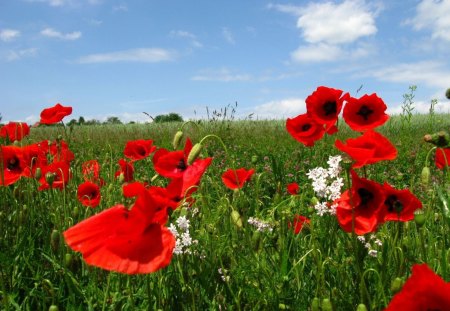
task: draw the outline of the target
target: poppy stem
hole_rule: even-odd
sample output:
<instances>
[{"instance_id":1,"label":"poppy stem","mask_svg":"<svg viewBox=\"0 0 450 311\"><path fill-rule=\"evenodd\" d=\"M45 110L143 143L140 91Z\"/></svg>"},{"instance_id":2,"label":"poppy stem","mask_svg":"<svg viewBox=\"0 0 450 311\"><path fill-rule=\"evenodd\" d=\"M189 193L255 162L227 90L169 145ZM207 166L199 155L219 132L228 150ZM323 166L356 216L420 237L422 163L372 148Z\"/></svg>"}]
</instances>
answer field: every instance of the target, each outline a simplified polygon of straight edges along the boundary
<instances>
[{"instance_id":1,"label":"poppy stem","mask_svg":"<svg viewBox=\"0 0 450 311\"><path fill-rule=\"evenodd\" d=\"M195 126L198 131L200 128L198 124L195 121L191 120L187 120L189 121L185 121L181 126L179 130L182 131L185 125L190 124L196 125Z\"/></svg>"},{"instance_id":2,"label":"poppy stem","mask_svg":"<svg viewBox=\"0 0 450 311\"><path fill-rule=\"evenodd\" d=\"M107 301L109 294L110 284L111 274L113 273L108 273L106 289L104 294L104 298L103 302L102 311L105 311L107 305Z\"/></svg>"}]
</instances>

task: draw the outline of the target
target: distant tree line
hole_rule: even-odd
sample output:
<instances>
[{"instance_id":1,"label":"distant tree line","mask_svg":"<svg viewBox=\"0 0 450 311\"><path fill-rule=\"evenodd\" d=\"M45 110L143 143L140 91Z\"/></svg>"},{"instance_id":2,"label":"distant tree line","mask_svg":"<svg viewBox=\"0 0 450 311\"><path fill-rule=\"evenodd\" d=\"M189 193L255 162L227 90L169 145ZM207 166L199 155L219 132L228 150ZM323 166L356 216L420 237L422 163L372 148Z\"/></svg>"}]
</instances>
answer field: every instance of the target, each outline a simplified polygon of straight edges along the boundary
<instances>
[{"instance_id":1,"label":"distant tree line","mask_svg":"<svg viewBox=\"0 0 450 311\"><path fill-rule=\"evenodd\" d=\"M100 124L109 125L114 125L123 124L121 120L117 117L113 116L108 117L104 122L102 122L96 119L87 120L86 121L84 117L80 116L78 120L76 119L71 119L67 124L67 126L80 125L102 125ZM182 122L183 118L179 114L175 113L170 113L165 115L157 115L156 117L152 118L153 122L157 123L170 122ZM134 121L131 121L127 124L134 124ZM0 122L1 120L1 114L0 116Z\"/></svg>"}]
</instances>

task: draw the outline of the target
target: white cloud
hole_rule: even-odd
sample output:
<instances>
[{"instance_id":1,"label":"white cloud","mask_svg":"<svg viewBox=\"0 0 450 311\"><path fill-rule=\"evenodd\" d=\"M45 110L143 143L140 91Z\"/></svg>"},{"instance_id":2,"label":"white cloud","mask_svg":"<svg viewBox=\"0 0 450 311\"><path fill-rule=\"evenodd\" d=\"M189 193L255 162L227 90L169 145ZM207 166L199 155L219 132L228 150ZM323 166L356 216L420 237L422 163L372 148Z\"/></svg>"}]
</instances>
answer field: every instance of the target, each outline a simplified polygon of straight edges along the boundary
<instances>
[{"instance_id":1,"label":"white cloud","mask_svg":"<svg viewBox=\"0 0 450 311\"><path fill-rule=\"evenodd\" d=\"M283 119L289 117L294 117L298 115L306 112L306 107L304 99L298 98L286 98L288 99L277 100L271 101L254 107L249 109L254 113L254 118L263 119Z\"/></svg>"},{"instance_id":2,"label":"white cloud","mask_svg":"<svg viewBox=\"0 0 450 311\"><path fill-rule=\"evenodd\" d=\"M0 40L6 42L11 41L15 39L20 36L20 31L12 29L4 29L0 31Z\"/></svg>"},{"instance_id":3,"label":"white cloud","mask_svg":"<svg viewBox=\"0 0 450 311\"><path fill-rule=\"evenodd\" d=\"M339 4L330 2L320 3L311 3L302 10L297 22L297 27L301 29L305 41L312 43L324 42L330 44L340 44L353 42L362 37L369 36L375 34L377 30L375 23L375 12L371 12L363 0L347 0Z\"/></svg>"},{"instance_id":4,"label":"white cloud","mask_svg":"<svg viewBox=\"0 0 450 311\"><path fill-rule=\"evenodd\" d=\"M435 87L445 90L450 86L450 72L444 63L433 61L421 61L423 62L411 63L404 63L383 68L376 70L368 70L362 75L371 76L383 81L404 83L420 85L422 83L428 86Z\"/></svg>"},{"instance_id":5,"label":"white cloud","mask_svg":"<svg viewBox=\"0 0 450 311\"><path fill-rule=\"evenodd\" d=\"M225 27L223 28L222 29L222 34L226 41L230 44L234 45L236 43L233 35L229 29Z\"/></svg>"},{"instance_id":6,"label":"white cloud","mask_svg":"<svg viewBox=\"0 0 450 311\"><path fill-rule=\"evenodd\" d=\"M300 46L299 48L291 53L291 59L295 62L313 62L334 61L341 57L343 53L342 49L338 46L332 45L325 43L321 43L317 44L313 44L304 46Z\"/></svg>"},{"instance_id":7,"label":"white cloud","mask_svg":"<svg viewBox=\"0 0 450 311\"><path fill-rule=\"evenodd\" d=\"M181 30L173 30L170 32L170 36L173 37L183 38L188 39L193 46L199 48L203 46L198 40L196 36L193 34L187 31Z\"/></svg>"},{"instance_id":8,"label":"white cloud","mask_svg":"<svg viewBox=\"0 0 450 311\"><path fill-rule=\"evenodd\" d=\"M443 39L450 42L450 0L422 0L416 8L416 16L412 19L406 21L407 24L412 24L414 29L418 30L427 29L431 29L433 39Z\"/></svg>"},{"instance_id":9,"label":"white cloud","mask_svg":"<svg viewBox=\"0 0 450 311\"><path fill-rule=\"evenodd\" d=\"M224 82L239 81L249 81L252 79L251 75L247 74L238 73L234 73L227 68L222 68L217 70L210 69L204 70L199 74L192 77L191 76L191 80L196 81L220 81Z\"/></svg>"},{"instance_id":10,"label":"white cloud","mask_svg":"<svg viewBox=\"0 0 450 311\"><path fill-rule=\"evenodd\" d=\"M52 38L56 38L64 40L76 40L80 38L81 38L81 32L77 31L65 34L55 30L52 28L46 28L41 31L41 35Z\"/></svg>"},{"instance_id":11,"label":"white cloud","mask_svg":"<svg viewBox=\"0 0 450 311\"><path fill-rule=\"evenodd\" d=\"M15 51L9 51L6 55L6 60L9 61L13 61L21 59L27 57L33 57L37 55L38 48L29 48L27 49L23 49Z\"/></svg>"},{"instance_id":12,"label":"white cloud","mask_svg":"<svg viewBox=\"0 0 450 311\"><path fill-rule=\"evenodd\" d=\"M175 53L164 49L158 48L136 48L138 49L133 49L114 52L98 54L93 54L82 57L77 62L85 64L89 63L102 63L125 62L138 62L153 63L173 60L177 57Z\"/></svg>"}]
</instances>

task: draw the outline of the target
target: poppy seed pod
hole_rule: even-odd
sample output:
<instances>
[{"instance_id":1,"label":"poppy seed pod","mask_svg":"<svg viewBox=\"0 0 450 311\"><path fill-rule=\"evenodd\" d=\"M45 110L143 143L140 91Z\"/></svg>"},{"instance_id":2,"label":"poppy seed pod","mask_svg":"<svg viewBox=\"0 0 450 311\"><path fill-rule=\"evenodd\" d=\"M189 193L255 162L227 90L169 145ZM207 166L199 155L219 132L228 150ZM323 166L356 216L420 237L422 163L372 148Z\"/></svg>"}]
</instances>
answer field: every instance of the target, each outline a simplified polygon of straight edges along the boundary
<instances>
[{"instance_id":1,"label":"poppy seed pod","mask_svg":"<svg viewBox=\"0 0 450 311\"><path fill-rule=\"evenodd\" d=\"M57 305L52 305L49 307L49 311L59 311L59 309Z\"/></svg>"},{"instance_id":2,"label":"poppy seed pod","mask_svg":"<svg viewBox=\"0 0 450 311\"><path fill-rule=\"evenodd\" d=\"M192 148L188 156L187 160L187 164L190 165L193 163L200 154L201 151L203 147L204 146L200 143L196 143Z\"/></svg>"},{"instance_id":3,"label":"poppy seed pod","mask_svg":"<svg viewBox=\"0 0 450 311\"><path fill-rule=\"evenodd\" d=\"M180 130L178 130L174 136L172 144L174 149L178 149L180 143L182 138L183 138L183 132Z\"/></svg>"}]
</instances>

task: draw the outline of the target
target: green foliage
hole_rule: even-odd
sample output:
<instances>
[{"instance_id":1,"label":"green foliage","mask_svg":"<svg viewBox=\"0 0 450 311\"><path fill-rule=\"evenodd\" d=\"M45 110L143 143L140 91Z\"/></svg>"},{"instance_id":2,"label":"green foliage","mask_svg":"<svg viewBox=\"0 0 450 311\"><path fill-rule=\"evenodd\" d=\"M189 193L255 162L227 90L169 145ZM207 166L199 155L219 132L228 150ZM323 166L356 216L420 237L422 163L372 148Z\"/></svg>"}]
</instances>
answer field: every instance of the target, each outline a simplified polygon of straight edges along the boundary
<instances>
[{"instance_id":1,"label":"green foliage","mask_svg":"<svg viewBox=\"0 0 450 311\"><path fill-rule=\"evenodd\" d=\"M400 114L401 118L402 129L406 128L410 129L411 127L411 122L413 114L414 109L415 109L414 105L414 101L415 93L417 86L413 85L409 87L409 93L405 93L403 96L403 103L401 107L402 109L402 113Z\"/></svg>"},{"instance_id":2,"label":"green foliage","mask_svg":"<svg viewBox=\"0 0 450 311\"><path fill-rule=\"evenodd\" d=\"M170 114L162 115L158 115L152 120L156 123L175 122L183 122L183 119L179 114L175 113L168 113Z\"/></svg>"},{"instance_id":3,"label":"green foliage","mask_svg":"<svg viewBox=\"0 0 450 311\"><path fill-rule=\"evenodd\" d=\"M408 188L420 198L424 205L421 223L388 223L381 226L376 235L383 243L376 258L369 256L363 244L355 244L351 236L341 230L334 215L318 216L311 207L314 194L306 173L316 166L326 166L327 157L340 153L332 146L337 138L343 140L354 134L342 122L336 136L327 136L312 148L303 147L287 134L284 121L230 121L225 128L221 122L200 121L198 127L184 127L184 136L192 139L194 144L210 133L226 138L227 155L215 140L205 140L201 157L212 156L214 160L201 182L192 206L171 212L169 223L174 223L182 213L190 219L190 234L198 243L193 245L191 254L175 255L169 266L153 274L128 276L88 266L81 257L66 246L62 234L67 228L120 202L125 203L121 185L114 177L117 160L122 158L125 143L130 140L145 138L153 139L158 147L171 148L172 138L179 128L177 123L159 123L100 126L98 121L92 126L74 127L69 146L77 158L72 164L72 179L64 190L37 191L38 181L24 177L12 186L0 188L0 310L145 310L305 310L312 309L355 310L363 304L369 310L383 310L394 293L392 282L408 278L412 264L425 261L446 280L450 281L450 222L448 184L445 173L430 165L431 182L423 186L421 174L430 145L422 143L422 137L428 130L428 116L411 115L412 131L402 130L402 117L392 117L379 131L391 140L398 149L398 159L368 166L365 172L368 178L381 182L387 181L398 189ZM77 187L83 180L81 166L83 162L97 158L101 167L100 173L106 184L102 189L102 203L95 209L82 207L76 197ZM223 186L220 176L229 167L255 168L256 172L251 182L238 192L231 191ZM155 174L150 159L135 162L135 179L164 187L162 179L151 180ZM61 127L37 127L32 132L27 143L56 138L65 133ZM309 217L312 225L296 236L289 224L297 213ZM269 222L274 231L259 232L247 222L251 216ZM286 193L286 185L294 181L300 185L301 193L292 197ZM433 114L437 127L447 120L450 115Z\"/></svg>"},{"instance_id":4,"label":"green foliage","mask_svg":"<svg viewBox=\"0 0 450 311\"><path fill-rule=\"evenodd\" d=\"M108 117L106 121L105 120L104 124L113 124L111 125L117 124L115 125L120 124L122 124L121 120L117 117L113 116L109 116L111 117Z\"/></svg>"},{"instance_id":5,"label":"green foliage","mask_svg":"<svg viewBox=\"0 0 450 311\"><path fill-rule=\"evenodd\" d=\"M450 89L449 87L446 91L445 96L446 94L447 99L450 99Z\"/></svg>"}]
</instances>

